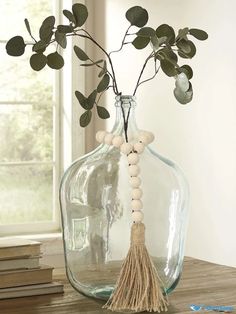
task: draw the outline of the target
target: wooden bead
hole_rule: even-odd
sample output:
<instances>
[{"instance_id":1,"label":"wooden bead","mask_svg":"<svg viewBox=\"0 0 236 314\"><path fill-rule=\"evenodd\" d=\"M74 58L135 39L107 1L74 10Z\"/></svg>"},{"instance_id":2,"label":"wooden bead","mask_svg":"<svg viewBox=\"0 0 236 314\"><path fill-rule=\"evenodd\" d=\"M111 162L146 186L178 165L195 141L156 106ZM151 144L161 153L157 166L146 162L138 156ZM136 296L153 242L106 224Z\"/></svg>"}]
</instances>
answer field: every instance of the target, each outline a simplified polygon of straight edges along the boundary
<instances>
[{"instance_id":1,"label":"wooden bead","mask_svg":"<svg viewBox=\"0 0 236 314\"><path fill-rule=\"evenodd\" d=\"M134 165L138 163L139 161L139 157L137 153L132 153L128 155L128 163L132 165Z\"/></svg>"},{"instance_id":2,"label":"wooden bead","mask_svg":"<svg viewBox=\"0 0 236 314\"><path fill-rule=\"evenodd\" d=\"M132 199L137 200L141 199L141 198L143 194L142 190L139 188L134 188L132 191Z\"/></svg>"},{"instance_id":3,"label":"wooden bead","mask_svg":"<svg viewBox=\"0 0 236 314\"><path fill-rule=\"evenodd\" d=\"M130 180L130 184L132 188L138 188L141 184L141 179L138 177L131 177Z\"/></svg>"},{"instance_id":4,"label":"wooden bead","mask_svg":"<svg viewBox=\"0 0 236 314\"><path fill-rule=\"evenodd\" d=\"M145 146L149 144L149 139L148 135L144 134L143 134L139 136L139 141L145 145Z\"/></svg>"},{"instance_id":5,"label":"wooden bead","mask_svg":"<svg viewBox=\"0 0 236 314\"><path fill-rule=\"evenodd\" d=\"M132 200L131 203L131 209L135 211L140 210L143 208L143 204L141 200Z\"/></svg>"},{"instance_id":6,"label":"wooden bead","mask_svg":"<svg viewBox=\"0 0 236 314\"><path fill-rule=\"evenodd\" d=\"M149 132L148 137L149 135L149 143L152 143L154 141L155 137L153 133Z\"/></svg>"},{"instance_id":7,"label":"wooden bead","mask_svg":"<svg viewBox=\"0 0 236 314\"><path fill-rule=\"evenodd\" d=\"M105 136L104 140L105 144L110 145L112 145L112 142L114 135L110 133L107 133Z\"/></svg>"},{"instance_id":8,"label":"wooden bead","mask_svg":"<svg viewBox=\"0 0 236 314\"><path fill-rule=\"evenodd\" d=\"M112 141L112 145L115 147L119 148L124 142L124 138L121 136L114 136L113 140Z\"/></svg>"},{"instance_id":9,"label":"wooden bead","mask_svg":"<svg viewBox=\"0 0 236 314\"><path fill-rule=\"evenodd\" d=\"M140 167L137 165L130 165L128 171L129 169L129 173L131 177L137 177L140 172Z\"/></svg>"},{"instance_id":10,"label":"wooden bead","mask_svg":"<svg viewBox=\"0 0 236 314\"><path fill-rule=\"evenodd\" d=\"M107 133L106 131L101 130L100 132L99 130L96 134L96 140L100 143L102 143L103 142L105 137Z\"/></svg>"},{"instance_id":11,"label":"wooden bead","mask_svg":"<svg viewBox=\"0 0 236 314\"><path fill-rule=\"evenodd\" d=\"M139 211L136 211L132 212L132 218L134 222L139 222L143 221L144 216L143 213L144 212Z\"/></svg>"},{"instance_id":12,"label":"wooden bead","mask_svg":"<svg viewBox=\"0 0 236 314\"><path fill-rule=\"evenodd\" d=\"M143 143L135 143L134 146L134 151L135 151L139 154L140 154L144 151L145 147Z\"/></svg>"},{"instance_id":13,"label":"wooden bead","mask_svg":"<svg viewBox=\"0 0 236 314\"><path fill-rule=\"evenodd\" d=\"M155 137L153 133L146 131L141 131L139 135L139 139L142 143L143 141L143 140L149 144L154 141Z\"/></svg>"},{"instance_id":14,"label":"wooden bead","mask_svg":"<svg viewBox=\"0 0 236 314\"><path fill-rule=\"evenodd\" d=\"M120 147L121 152L125 154L126 155L127 155L132 152L133 146L129 143L123 143Z\"/></svg>"}]
</instances>

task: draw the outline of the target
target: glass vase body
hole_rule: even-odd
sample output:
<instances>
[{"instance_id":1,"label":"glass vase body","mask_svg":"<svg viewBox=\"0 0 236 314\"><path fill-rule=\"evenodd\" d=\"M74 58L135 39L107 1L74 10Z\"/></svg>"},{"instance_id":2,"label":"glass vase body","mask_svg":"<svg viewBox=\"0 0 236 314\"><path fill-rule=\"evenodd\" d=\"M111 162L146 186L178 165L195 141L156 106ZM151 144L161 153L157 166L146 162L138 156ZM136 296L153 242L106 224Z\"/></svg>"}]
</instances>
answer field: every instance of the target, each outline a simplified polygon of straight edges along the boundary
<instances>
[{"instance_id":1,"label":"glass vase body","mask_svg":"<svg viewBox=\"0 0 236 314\"><path fill-rule=\"evenodd\" d=\"M113 291L122 263L128 251L130 243L130 231L132 223L131 208L131 189L129 181L127 156L121 153L119 149L106 144L102 144L93 151L75 161L68 169L63 176L60 189L60 198L66 268L68 278L72 286L78 291L86 295L106 300ZM146 246L162 281L165 292L170 293L176 286L180 278L183 262L188 210L188 187L181 171L173 162L157 154L148 145L140 156L139 166L141 170L140 177L142 181L141 186L143 193L142 201L143 203L144 221L146 228ZM134 143L138 141L139 131L135 121L135 109L136 103L133 96L117 96L115 104L117 113L115 124L111 132L116 135L124 135L124 128L123 117L129 116L128 133L129 142Z\"/></svg>"}]
</instances>

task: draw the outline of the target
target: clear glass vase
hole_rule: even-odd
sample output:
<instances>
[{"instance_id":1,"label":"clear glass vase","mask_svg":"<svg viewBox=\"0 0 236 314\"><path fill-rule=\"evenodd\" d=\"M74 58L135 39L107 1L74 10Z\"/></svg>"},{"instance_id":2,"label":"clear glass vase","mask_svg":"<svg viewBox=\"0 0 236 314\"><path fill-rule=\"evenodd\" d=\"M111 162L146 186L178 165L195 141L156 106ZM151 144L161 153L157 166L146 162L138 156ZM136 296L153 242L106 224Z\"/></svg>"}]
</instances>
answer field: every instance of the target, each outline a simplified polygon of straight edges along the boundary
<instances>
[{"instance_id":1,"label":"clear glass vase","mask_svg":"<svg viewBox=\"0 0 236 314\"><path fill-rule=\"evenodd\" d=\"M116 148L102 143L98 148L74 162L65 173L61 183L60 196L66 268L68 278L72 286L78 291L86 295L106 300L113 291L122 263L128 251L130 243L130 233L132 221L130 208L131 192L129 181L127 158ZM165 292L169 293L175 288L180 278L183 262L188 209L188 187L181 171L174 163L153 151L149 146L140 156L139 165L141 169L140 177L142 181L144 222L146 226L146 245L161 278ZM133 96L117 96L115 104L117 113L116 121L111 133L124 136L123 117L129 115L128 137L130 142L136 141L139 132L135 120L135 110L136 102Z\"/></svg>"}]
</instances>

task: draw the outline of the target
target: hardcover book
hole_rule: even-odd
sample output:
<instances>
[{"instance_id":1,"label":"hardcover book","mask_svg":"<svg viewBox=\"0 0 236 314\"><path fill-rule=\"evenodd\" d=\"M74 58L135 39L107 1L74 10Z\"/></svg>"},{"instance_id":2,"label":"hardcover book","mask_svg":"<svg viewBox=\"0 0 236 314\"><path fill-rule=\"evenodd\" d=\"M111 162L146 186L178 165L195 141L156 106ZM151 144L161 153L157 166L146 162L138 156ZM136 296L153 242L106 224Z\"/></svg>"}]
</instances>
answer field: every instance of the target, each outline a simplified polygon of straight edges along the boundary
<instances>
[{"instance_id":1,"label":"hardcover book","mask_svg":"<svg viewBox=\"0 0 236 314\"><path fill-rule=\"evenodd\" d=\"M0 300L3 299L15 298L22 297L31 296L42 295L58 293L63 293L63 285L59 283L55 282L50 283L36 285L31 285L19 287L8 288L4 288L0 289Z\"/></svg>"},{"instance_id":2,"label":"hardcover book","mask_svg":"<svg viewBox=\"0 0 236 314\"><path fill-rule=\"evenodd\" d=\"M28 239L10 238L2 238L4 239L0 239L0 260L4 260L9 259L20 257L39 256L40 254L40 247L41 243L36 241L26 240Z\"/></svg>"},{"instance_id":3,"label":"hardcover book","mask_svg":"<svg viewBox=\"0 0 236 314\"><path fill-rule=\"evenodd\" d=\"M26 269L39 268L39 262L40 256L32 256L34 257L20 258L8 259L4 260L0 260L0 272L2 271L15 270L22 269Z\"/></svg>"},{"instance_id":4,"label":"hardcover book","mask_svg":"<svg viewBox=\"0 0 236 314\"><path fill-rule=\"evenodd\" d=\"M0 272L0 288L5 288L21 286L37 284L46 283L52 282L52 274L53 268L48 266L42 266L38 269L18 270L4 271Z\"/></svg>"}]
</instances>

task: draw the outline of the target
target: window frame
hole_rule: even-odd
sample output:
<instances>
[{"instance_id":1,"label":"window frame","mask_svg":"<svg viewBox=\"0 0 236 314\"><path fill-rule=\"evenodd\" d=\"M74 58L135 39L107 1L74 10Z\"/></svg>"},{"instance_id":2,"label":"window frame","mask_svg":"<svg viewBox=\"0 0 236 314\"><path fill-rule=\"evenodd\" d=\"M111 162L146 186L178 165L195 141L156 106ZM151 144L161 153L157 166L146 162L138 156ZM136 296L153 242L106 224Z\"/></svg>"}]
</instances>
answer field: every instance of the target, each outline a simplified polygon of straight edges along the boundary
<instances>
[{"instance_id":1,"label":"window frame","mask_svg":"<svg viewBox=\"0 0 236 314\"><path fill-rule=\"evenodd\" d=\"M63 53L66 65L61 71L55 71L54 78L54 94L52 103L53 109L53 160L48 162L30 162L20 162L0 163L5 165L10 164L18 165L27 164L27 165L34 164L38 165L49 164L53 166L53 217L52 221L34 222L25 223L0 225L0 236L5 236L29 234L55 233L60 231L60 225L59 191L60 179L66 167L70 165L72 161L84 153L85 149L85 132L78 127L78 123L81 110L75 100L74 93L76 86L80 86L81 91L85 91L85 74L84 69L77 74L73 69L73 65L75 61L75 57L72 50L74 39L71 42ZM54 0L54 11L56 19L58 23L62 22L61 12L63 7L70 7L76 1L70 0ZM24 102L12 101L5 102L1 101L0 104L24 104ZM6 40L0 40L0 43L6 43ZM28 103L37 104L37 102L26 102ZM79 2L85 3L84 0Z\"/></svg>"}]
</instances>

